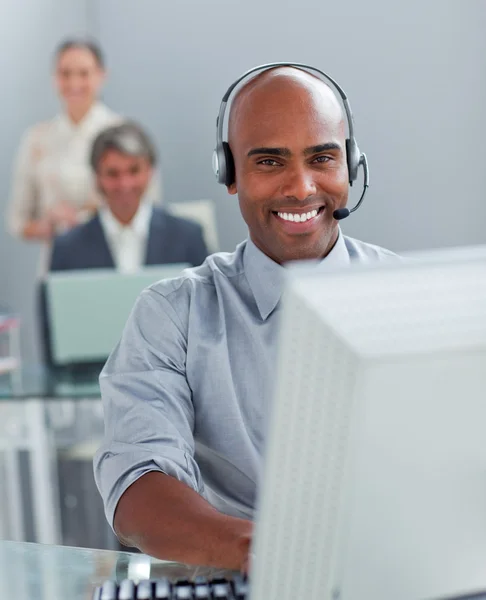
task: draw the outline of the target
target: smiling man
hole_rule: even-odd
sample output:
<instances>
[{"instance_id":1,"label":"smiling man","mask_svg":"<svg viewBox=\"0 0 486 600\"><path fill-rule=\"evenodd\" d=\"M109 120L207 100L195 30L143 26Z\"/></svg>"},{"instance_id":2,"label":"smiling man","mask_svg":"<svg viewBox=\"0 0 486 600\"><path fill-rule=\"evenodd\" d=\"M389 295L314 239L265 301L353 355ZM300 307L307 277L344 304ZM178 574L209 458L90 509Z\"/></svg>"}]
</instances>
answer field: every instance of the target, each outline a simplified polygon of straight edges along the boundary
<instances>
[{"instance_id":1,"label":"smiling man","mask_svg":"<svg viewBox=\"0 0 486 600\"><path fill-rule=\"evenodd\" d=\"M393 257L392 253L343 236L332 213L346 206L349 186L344 123L341 107L330 88L317 77L296 68L281 67L261 72L240 89L231 107L229 122L229 150L234 160L234 178L227 183L229 193L238 195L241 211L249 230L249 239L238 246L234 253L211 255L203 265L174 280L155 284L140 295L120 341L100 376L106 423L106 438L95 459L96 480L105 502L107 516L122 541L154 556L183 562L245 569L252 532L252 524L268 414L274 381L280 303L286 262L314 258L317 268L346 267L354 260L365 262Z\"/></svg>"},{"instance_id":2,"label":"smiling man","mask_svg":"<svg viewBox=\"0 0 486 600\"><path fill-rule=\"evenodd\" d=\"M88 221L55 238L52 249L50 265L50 271L105 268L115 268L122 273L132 273L147 265L159 265L169 263L188 263L194 266L200 265L208 254L203 236L202 228L195 222L173 216L162 208L154 206L149 193L156 163L156 151L149 137L141 127L133 122L125 122L106 129L98 134L91 149L91 164L102 200L102 204L97 214Z\"/></svg>"},{"instance_id":3,"label":"smiling man","mask_svg":"<svg viewBox=\"0 0 486 600\"><path fill-rule=\"evenodd\" d=\"M238 94L232 106L229 121L229 142L236 166L236 180L229 188L229 192L238 196L242 214L249 228L251 240L263 252L278 264L293 260L325 258L338 239L338 223L333 217L333 211L346 205L348 194L348 177L345 146L346 133L341 107L333 92L326 84L309 73L289 68L268 70L254 79Z\"/></svg>"}]
</instances>

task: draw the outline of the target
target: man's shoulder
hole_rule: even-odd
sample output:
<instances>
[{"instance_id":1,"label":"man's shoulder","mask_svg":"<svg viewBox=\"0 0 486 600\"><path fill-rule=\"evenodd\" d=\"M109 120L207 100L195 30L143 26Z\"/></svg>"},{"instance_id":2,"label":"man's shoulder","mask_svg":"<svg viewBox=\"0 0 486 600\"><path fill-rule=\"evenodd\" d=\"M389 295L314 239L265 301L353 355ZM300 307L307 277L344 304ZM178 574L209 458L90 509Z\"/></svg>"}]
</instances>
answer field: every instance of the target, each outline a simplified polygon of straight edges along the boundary
<instances>
[{"instance_id":1,"label":"man's shoulder","mask_svg":"<svg viewBox=\"0 0 486 600\"><path fill-rule=\"evenodd\" d=\"M184 297L189 297L193 294L216 288L218 280L225 279L231 279L241 274L243 270L242 259L242 244L235 251L231 253L225 252L220 252L209 255L200 266L185 269L179 276L169 279L165 279L157 282L149 286L148 290L167 299L174 298L178 301Z\"/></svg>"},{"instance_id":2,"label":"man's shoulder","mask_svg":"<svg viewBox=\"0 0 486 600\"><path fill-rule=\"evenodd\" d=\"M78 225L66 232L56 236L53 241L49 269L50 271L67 270L85 268L89 266L89 261L86 263L86 251L93 256L97 256L97 252L99 248L99 236L97 233L97 227L101 232L101 227L99 223L99 217L96 216L85 223Z\"/></svg>"},{"instance_id":3,"label":"man's shoulder","mask_svg":"<svg viewBox=\"0 0 486 600\"><path fill-rule=\"evenodd\" d=\"M99 217L96 215L86 222L78 225L68 231L57 236L54 241L54 245L57 246L68 247L80 244L85 242L86 238L90 236L92 231L99 225Z\"/></svg>"},{"instance_id":4,"label":"man's shoulder","mask_svg":"<svg viewBox=\"0 0 486 600\"><path fill-rule=\"evenodd\" d=\"M362 262L379 261L400 260L399 255L389 250L379 246L371 244L346 236L344 236L345 244L349 255L352 261Z\"/></svg>"}]
</instances>

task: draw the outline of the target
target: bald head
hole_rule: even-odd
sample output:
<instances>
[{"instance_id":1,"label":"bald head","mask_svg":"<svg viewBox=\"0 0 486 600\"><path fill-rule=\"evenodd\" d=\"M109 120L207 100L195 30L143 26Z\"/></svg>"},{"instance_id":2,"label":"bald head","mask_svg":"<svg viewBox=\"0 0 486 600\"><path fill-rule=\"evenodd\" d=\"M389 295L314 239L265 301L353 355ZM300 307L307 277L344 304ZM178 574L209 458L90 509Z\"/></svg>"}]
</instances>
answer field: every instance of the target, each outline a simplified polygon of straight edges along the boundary
<instances>
[{"instance_id":1,"label":"bald head","mask_svg":"<svg viewBox=\"0 0 486 600\"><path fill-rule=\"evenodd\" d=\"M337 222L333 217L333 211L346 206L349 186L345 144L346 130L341 106L332 89L324 82L310 73L294 67L277 67L263 72L246 83L235 96L229 115L228 141L234 161L234 180L228 187L229 194L238 194L240 209L249 229L251 239L267 256L280 263L302 259L322 258L330 251L338 236Z\"/></svg>"},{"instance_id":2,"label":"bald head","mask_svg":"<svg viewBox=\"0 0 486 600\"><path fill-rule=\"evenodd\" d=\"M231 147L239 145L240 139L262 127L267 131L272 127L280 127L293 118L298 122L303 112L309 117L316 117L338 136L345 138L345 125L342 108L334 92L326 83L309 72L293 67L277 67L263 72L253 78L239 90L232 103L229 116L228 129L228 140ZM282 116L287 117L282 122Z\"/></svg>"}]
</instances>

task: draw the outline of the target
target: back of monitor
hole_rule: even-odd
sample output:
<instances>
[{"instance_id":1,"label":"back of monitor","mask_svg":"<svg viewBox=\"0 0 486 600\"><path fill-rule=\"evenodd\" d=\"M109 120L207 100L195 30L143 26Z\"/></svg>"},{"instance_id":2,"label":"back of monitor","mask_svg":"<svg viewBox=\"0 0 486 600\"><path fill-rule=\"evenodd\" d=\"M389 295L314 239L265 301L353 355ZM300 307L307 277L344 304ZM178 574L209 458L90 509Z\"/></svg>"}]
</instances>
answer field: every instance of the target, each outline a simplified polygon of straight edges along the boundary
<instances>
[{"instance_id":1,"label":"back of monitor","mask_svg":"<svg viewBox=\"0 0 486 600\"><path fill-rule=\"evenodd\" d=\"M484 431L486 420L486 249L472 252L435 253L407 263L371 268L355 268L346 273L319 273L317 269L297 271L290 279L284 305L279 366L256 533L251 600L337 600L421 600L444 597L486 587L486 447Z\"/></svg>"},{"instance_id":2,"label":"back of monitor","mask_svg":"<svg viewBox=\"0 0 486 600\"><path fill-rule=\"evenodd\" d=\"M82 270L51 273L46 277L46 289L48 304L47 316L49 324L51 343L51 351L54 363L58 365L102 361L106 359L121 335L123 328L138 295L143 289L159 280L178 276L189 264L173 264L145 267L132 274L119 273L113 269Z\"/></svg>"}]
</instances>

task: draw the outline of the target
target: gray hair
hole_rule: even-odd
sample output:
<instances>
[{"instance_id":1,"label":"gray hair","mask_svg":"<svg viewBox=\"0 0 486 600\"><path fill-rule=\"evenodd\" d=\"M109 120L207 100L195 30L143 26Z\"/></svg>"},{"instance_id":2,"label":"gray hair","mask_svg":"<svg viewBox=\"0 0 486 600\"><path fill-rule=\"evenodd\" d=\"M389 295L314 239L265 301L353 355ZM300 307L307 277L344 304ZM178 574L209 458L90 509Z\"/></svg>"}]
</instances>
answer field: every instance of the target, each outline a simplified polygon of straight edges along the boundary
<instances>
[{"instance_id":1,"label":"gray hair","mask_svg":"<svg viewBox=\"0 0 486 600\"><path fill-rule=\"evenodd\" d=\"M150 138L138 124L130 121L118 125L109 127L98 134L93 143L91 150L90 162L91 166L95 172L98 170L99 164L104 154L109 150L114 150L123 154L136 157L146 157L153 167L156 163L157 158L155 148Z\"/></svg>"}]
</instances>

